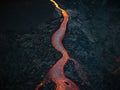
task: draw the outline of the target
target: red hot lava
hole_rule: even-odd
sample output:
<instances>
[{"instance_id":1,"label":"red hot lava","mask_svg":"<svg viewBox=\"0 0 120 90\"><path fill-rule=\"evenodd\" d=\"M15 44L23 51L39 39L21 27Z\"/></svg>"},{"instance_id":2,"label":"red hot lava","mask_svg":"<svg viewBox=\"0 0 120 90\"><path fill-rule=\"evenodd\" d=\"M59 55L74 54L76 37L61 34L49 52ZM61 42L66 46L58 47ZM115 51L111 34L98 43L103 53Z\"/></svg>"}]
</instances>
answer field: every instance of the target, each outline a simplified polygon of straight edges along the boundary
<instances>
[{"instance_id":1,"label":"red hot lava","mask_svg":"<svg viewBox=\"0 0 120 90\"><path fill-rule=\"evenodd\" d=\"M54 48L62 54L62 56L53 66L49 71L47 75L46 76L43 81L42 81L36 86L35 90L37 90L43 86L44 84L50 80L52 80L56 85L56 90L80 90L79 88L75 83L65 76L64 71L64 67L68 60L72 60L74 63L75 64L75 68L76 70L81 69L81 67L79 63L75 60L69 57L69 55L67 51L64 47L62 43L62 41L64 37L66 31L66 27L68 20L68 14L64 9L60 8L58 4L53 0L50 0L55 6L58 10L60 10L63 16L63 20L59 28L52 36L52 44ZM86 77L86 76L82 76L82 79L85 83ZM79 72L78 74L80 74Z\"/></svg>"}]
</instances>

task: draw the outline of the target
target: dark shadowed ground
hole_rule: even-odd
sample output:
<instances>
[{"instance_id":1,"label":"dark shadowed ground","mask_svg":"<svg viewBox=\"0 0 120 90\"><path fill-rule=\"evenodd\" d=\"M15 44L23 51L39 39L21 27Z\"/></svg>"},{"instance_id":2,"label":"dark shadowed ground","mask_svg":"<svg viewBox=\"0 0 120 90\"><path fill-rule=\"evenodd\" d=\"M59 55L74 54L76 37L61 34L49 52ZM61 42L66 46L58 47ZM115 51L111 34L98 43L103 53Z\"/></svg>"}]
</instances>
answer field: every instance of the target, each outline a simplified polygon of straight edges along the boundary
<instances>
[{"instance_id":1,"label":"dark shadowed ground","mask_svg":"<svg viewBox=\"0 0 120 90\"><path fill-rule=\"evenodd\" d=\"M1 10L0 19L0 90L34 90L35 86L40 82L48 71L61 56L61 54L54 49L51 44L51 37L53 33L59 26L62 19L60 14L48 0L23 0L25 1L9 0L10 1L4 0L6 1L1 1L0 6L0 12ZM62 7L68 11L69 15L69 22L68 22L66 35L63 41L64 46L68 51L71 57L74 57L82 66L84 71L87 73L88 79L91 84L90 86L86 85L81 85L81 79L79 78L74 70L73 64L72 62L68 62L65 67L65 72L66 76L73 80L80 88L80 90L120 90L120 84L119 86L120 80L120 3L116 0L56 0L60 5ZM41 90L55 90L55 84L50 82L43 86Z\"/></svg>"}]
</instances>

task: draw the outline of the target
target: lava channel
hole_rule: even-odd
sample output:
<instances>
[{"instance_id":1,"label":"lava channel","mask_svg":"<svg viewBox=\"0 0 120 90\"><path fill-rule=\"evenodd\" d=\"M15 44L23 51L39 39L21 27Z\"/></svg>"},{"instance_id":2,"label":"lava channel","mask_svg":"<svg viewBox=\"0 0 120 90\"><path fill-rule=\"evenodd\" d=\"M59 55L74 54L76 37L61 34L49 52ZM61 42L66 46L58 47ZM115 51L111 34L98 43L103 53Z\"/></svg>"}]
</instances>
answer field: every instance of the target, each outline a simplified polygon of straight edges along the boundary
<instances>
[{"instance_id":1,"label":"lava channel","mask_svg":"<svg viewBox=\"0 0 120 90\"><path fill-rule=\"evenodd\" d=\"M63 20L58 30L55 30L57 31L53 33L52 38L52 44L55 49L62 54L62 56L53 66L49 71L44 79L36 86L35 90L37 90L43 86L44 84L50 80L52 80L56 85L56 90L80 90L78 86L71 80L65 76L64 71L64 67L68 60L70 60L74 62L75 67L76 71L79 71L81 68L80 64L74 59L70 57L69 56L69 55L67 51L64 47L62 43L62 41L65 35L66 30L66 26L68 22L68 18L69 16L67 12L68 11L66 11L60 7L59 6L54 0L50 0L50 2L52 2L57 9L61 11L63 18ZM84 82L88 84L88 82L86 82L86 75L80 76L83 75L78 72L79 75Z\"/></svg>"}]
</instances>

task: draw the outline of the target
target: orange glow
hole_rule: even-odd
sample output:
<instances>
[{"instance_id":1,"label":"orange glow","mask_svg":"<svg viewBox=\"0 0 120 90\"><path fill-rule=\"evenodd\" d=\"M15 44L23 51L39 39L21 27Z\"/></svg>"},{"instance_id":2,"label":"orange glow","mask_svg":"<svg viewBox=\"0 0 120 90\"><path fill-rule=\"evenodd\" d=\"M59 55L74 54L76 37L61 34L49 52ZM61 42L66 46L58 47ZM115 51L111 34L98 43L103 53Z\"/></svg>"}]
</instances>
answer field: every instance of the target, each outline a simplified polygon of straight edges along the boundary
<instances>
[{"instance_id":1,"label":"orange glow","mask_svg":"<svg viewBox=\"0 0 120 90\"><path fill-rule=\"evenodd\" d=\"M65 9L60 8L58 4L53 0L49 0L55 5L56 8L62 12L63 16L68 16L67 11L63 10Z\"/></svg>"},{"instance_id":2,"label":"orange glow","mask_svg":"<svg viewBox=\"0 0 120 90\"><path fill-rule=\"evenodd\" d=\"M42 82L41 82L36 86L35 90L37 90L44 85L47 81L52 80L56 85L56 90L79 90L79 88L75 83L65 76L64 71L64 67L68 60L69 60L73 61L76 66L76 70L78 70L79 67L80 69L80 64L76 61L74 59L70 58L68 53L66 49L64 47L62 43L62 41L64 37L66 31L66 27L68 20L68 14L64 9L60 8L58 4L53 0L50 0L55 6L58 10L60 10L63 16L63 20L58 30L55 30L57 31L53 33L52 38L52 44L54 48L62 54L62 56L53 66L49 71L47 75ZM85 78L81 76L83 79Z\"/></svg>"}]
</instances>

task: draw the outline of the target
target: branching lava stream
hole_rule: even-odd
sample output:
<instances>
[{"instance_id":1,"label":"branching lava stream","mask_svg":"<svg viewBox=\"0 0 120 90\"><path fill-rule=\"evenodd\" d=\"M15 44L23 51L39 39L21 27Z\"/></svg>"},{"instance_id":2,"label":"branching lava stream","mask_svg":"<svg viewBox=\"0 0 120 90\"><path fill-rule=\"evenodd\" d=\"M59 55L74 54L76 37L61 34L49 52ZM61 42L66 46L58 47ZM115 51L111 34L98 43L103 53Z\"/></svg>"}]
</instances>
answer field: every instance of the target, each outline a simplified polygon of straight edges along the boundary
<instances>
[{"instance_id":1,"label":"branching lava stream","mask_svg":"<svg viewBox=\"0 0 120 90\"><path fill-rule=\"evenodd\" d=\"M43 81L42 81L36 86L35 90L37 90L41 87L47 82L50 80L52 80L56 85L56 90L79 90L79 88L75 83L65 76L64 71L64 67L68 60L70 60L74 62L75 66L75 68L77 71L80 70L81 66L80 65L77 61L70 57L67 51L64 47L62 43L62 41L64 37L66 29L66 27L68 20L68 14L64 9L60 8L58 4L53 0L50 0L55 6L58 10L60 10L63 16L63 20L58 30L54 33L53 32L52 39L52 44L54 48L62 54L62 56L53 66L49 71L47 75L46 76ZM84 76L80 76L80 73L78 73L80 77L81 77L84 82L85 82L86 78L85 74Z\"/></svg>"}]
</instances>

